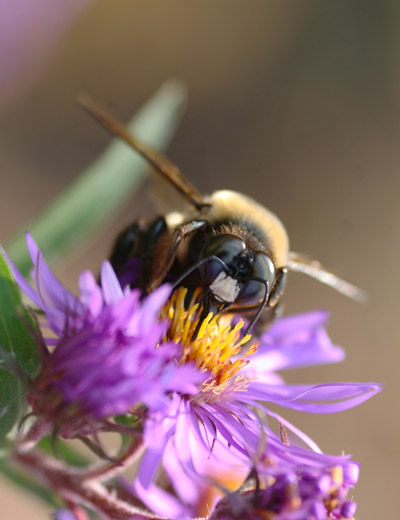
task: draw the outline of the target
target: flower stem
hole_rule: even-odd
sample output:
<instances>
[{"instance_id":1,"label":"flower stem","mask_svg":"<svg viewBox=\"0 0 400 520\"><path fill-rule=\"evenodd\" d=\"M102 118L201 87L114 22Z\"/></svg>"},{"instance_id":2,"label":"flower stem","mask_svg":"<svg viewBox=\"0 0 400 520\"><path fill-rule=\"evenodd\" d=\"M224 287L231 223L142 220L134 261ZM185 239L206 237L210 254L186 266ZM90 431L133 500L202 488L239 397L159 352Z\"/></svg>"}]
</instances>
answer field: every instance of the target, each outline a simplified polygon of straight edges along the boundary
<instances>
[{"instance_id":1,"label":"flower stem","mask_svg":"<svg viewBox=\"0 0 400 520\"><path fill-rule=\"evenodd\" d=\"M75 467L73 470L61 462L47 456L36 450L28 451L17 451L14 455L14 460L19 464L30 470L39 479L49 486L62 497L67 501L71 501L76 504L84 505L99 513L109 520L158 520L162 517L144 511L117 498L101 484L94 480L82 482L82 479L77 475Z\"/></svg>"},{"instance_id":2,"label":"flower stem","mask_svg":"<svg viewBox=\"0 0 400 520\"><path fill-rule=\"evenodd\" d=\"M138 460L143 452L143 445L142 436L137 436L132 442L128 449L126 451L115 463L103 462L99 464L97 463L80 471L81 479L82 482L87 482L95 480L101 482L114 477Z\"/></svg>"},{"instance_id":3,"label":"flower stem","mask_svg":"<svg viewBox=\"0 0 400 520\"><path fill-rule=\"evenodd\" d=\"M46 420L38 418L35 422L31 427L24 438L18 443L18 449L21 453L26 452L34 448L42 438L50 432L50 423Z\"/></svg>"}]
</instances>

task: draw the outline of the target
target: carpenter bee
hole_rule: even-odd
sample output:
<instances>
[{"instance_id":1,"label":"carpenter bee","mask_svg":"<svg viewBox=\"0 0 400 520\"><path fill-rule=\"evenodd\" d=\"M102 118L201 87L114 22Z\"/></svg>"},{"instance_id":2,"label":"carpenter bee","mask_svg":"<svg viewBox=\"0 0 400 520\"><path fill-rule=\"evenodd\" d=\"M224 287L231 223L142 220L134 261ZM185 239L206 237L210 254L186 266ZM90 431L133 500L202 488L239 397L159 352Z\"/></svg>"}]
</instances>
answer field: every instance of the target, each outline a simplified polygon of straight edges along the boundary
<instances>
[{"instance_id":1,"label":"carpenter bee","mask_svg":"<svg viewBox=\"0 0 400 520\"><path fill-rule=\"evenodd\" d=\"M188 288L190 294L198 287L202 287L203 313L201 318L205 318L209 312L218 313L227 311L248 317L249 323L246 333L257 323L258 332L262 330L274 319L285 286L288 270L302 272L330 286L347 296L360 301L365 297L361 290L326 269L318 262L290 250L288 236L282 223L272 212L243 194L228 190L217 191L208 196L203 196L183 175L180 170L165 157L138 140L102 107L93 103L86 96L79 99L79 104L98 122L107 130L124 141L150 163L158 174L165 178L186 201L188 208L181 212L175 211L150 221L139 219L120 233L116 240L109 260L122 284L137 287L148 293L167 280L177 287L182 285Z\"/></svg>"}]
</instances>

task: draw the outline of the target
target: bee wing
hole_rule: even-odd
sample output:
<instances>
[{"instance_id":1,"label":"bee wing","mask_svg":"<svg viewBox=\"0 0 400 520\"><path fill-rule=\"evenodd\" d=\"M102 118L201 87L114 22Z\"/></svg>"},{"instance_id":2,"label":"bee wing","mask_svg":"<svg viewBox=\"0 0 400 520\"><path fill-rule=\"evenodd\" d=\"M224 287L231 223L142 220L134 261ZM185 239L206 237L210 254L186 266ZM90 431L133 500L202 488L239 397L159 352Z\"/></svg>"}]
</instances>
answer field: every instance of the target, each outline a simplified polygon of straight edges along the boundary
<instances>
[{"instance_id":1,"label":"bee wing","mask_svg":"<svg viewBox=\"0 0 400 520\"><path fill-rule=\"evenodd\" d=\"M157 211L164 215L173 212L179 212L184 214L188 214L193 205L189 203L187 199L182 197L181 193L177 191L174 185L173 185L155 172L153 171L149 174L150 179L149 186L147 190L147 194Z\"/></svg>"},{"instance_id":2,"label":"bee wing","mask_svg":"<svg viewBox=\"0 0 400 520\"><path fill-rule=\"evenodd\" d=\"M312 277L329 286L348 297L353 299L361 303L365 303L368 299L367 293L351 283L341 278L329 270L322 266L320 262L305 255L290 251L287 266L288 269L295 272L300 272Z\"/></svg>"},{"instance_id":3,"label":"bee wing","mask_svg":"<svg viewBox=\"0 0 400 520\"><path fill-rule=\"evenodd\" d=\"M123 140L153 166L158 173L163 177L192 205L197 209L201 209L209 204L204 203L204 197L183 175L179 168L161 154L146 145L135 138L124 125L117 120L102 106L95 103L86 95L80 95L77 101L79 105L95 120L109 132Z\"/></svg>"}]
</instances>

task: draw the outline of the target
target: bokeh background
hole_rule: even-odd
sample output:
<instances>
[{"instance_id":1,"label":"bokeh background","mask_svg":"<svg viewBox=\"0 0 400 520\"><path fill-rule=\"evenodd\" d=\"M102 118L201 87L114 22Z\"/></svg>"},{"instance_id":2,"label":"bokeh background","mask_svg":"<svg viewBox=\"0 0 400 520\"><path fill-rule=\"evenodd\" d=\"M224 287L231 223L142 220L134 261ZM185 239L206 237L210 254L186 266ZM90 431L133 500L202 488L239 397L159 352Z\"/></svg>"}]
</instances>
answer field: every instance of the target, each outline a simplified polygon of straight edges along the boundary
<instances>
[{"instance_id":1,"label":"bokeh background","mask_svg":"<svg viewBox=\"0 0 400 520\"><path fill-rule=\"evenodd\" d=\"M186 114L168 154L204 193L225 187L245 192L278 214L288 229L293 249L309 253L368 291L371 303L363 307L301 275L291 274L285 299L287 313L325 307L332 312L329 330L333 340L347 349L347 359L342 365L300 370L287 376L291 382L351 381L385 381L385 391L357 409L330 416L287 414L329 453L350 452L361 464L361 479L353 495L359 506L357 517L364 520L398 517L399 412L398 368L400 364L398 321L399 306L400 130L400 3L388 0L374 1L190 0L105 1L3 0L0 5L0 241L7 240L81 172L110 139L73 104L77 92L85 91L104 102L126 121L166 78L179 77L189 86L189 101ZM140 215L152 215L155 211L143 196L136 196L115 221L56 266L57 274L75 288L77 275L83 268L97 270L119 228ZM2 519L48 519L49 511L32 497L24 497L1 479Z\"/></svg>"}]
</instances>

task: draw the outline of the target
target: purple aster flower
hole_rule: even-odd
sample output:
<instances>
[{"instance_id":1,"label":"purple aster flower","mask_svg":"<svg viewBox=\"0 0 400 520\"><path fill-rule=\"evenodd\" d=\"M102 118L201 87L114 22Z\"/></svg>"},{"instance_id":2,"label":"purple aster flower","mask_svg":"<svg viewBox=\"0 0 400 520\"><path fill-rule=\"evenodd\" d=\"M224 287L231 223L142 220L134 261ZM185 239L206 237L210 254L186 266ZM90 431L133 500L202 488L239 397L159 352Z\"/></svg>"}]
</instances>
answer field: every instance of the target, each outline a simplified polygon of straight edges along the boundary
<instances>
[{"instance_id":1,"label":"purple aster flower","mask_svg":"<svg viewBox=\"0 0 400 520\"><path fill-rule=\"evenodd\" d=\"M141 490L142 497L151 508L166 517L179 519L201 517L205 517L215 510L210 519L233 518L254 520L272 516L278 520L319 520L352 518L356 509L356 504L347 499L348 491L357 483L359 474L359 465L349 460L349 456L334 456L314 453L303 448L287 445L284 455L272 445L260 456L258 461L246 463L235 455L232 450L216 445L212 459L204 453L197 453L202 475L202 479L191 479L182 469L171 450L167 448L164 454L163 464L174 495L152 485L146 490ZM134 492L133 486L125 483L126 488ZM225 494L225 498L217 502Z\"/></svg>"},{"instance_id":2,"label":"purple aster flower","mask_svg":"<svg viewBox=\"0 0 400 520\"><path fill-rule=\"evenodd\" d=\"M140 464L135 486L137 495L159 514L167 514L160 501L153 500L159 491L153 483L155 474L159 466L166 463L162 456L170 449L174 457L190 478L196 480L203 474L198 458L217 459L220 450L227 449L247 467L255 458L260 445L260 435L265 437L270 452L279 459L285 460L290 442L292 463L301 461L305 451L298 446L304 444L313 450L311 461L326 457L312 440L269 407L270 403L293 409L314 413L330 413L348 409L361 403L381 390L381 385L372 383L331 383L316 385L287 385L273 370L310 364L340 361L344 355L342 349L331 344L324 328L327 318L326 312L316 312L279 320L261 337L259 351L255 345L243 350L249 339L240 335L241 322L231 329L229 316L224 315L210 316L202 323L197 338L193 339L200 313L197 302L192 301L188 308L185 307L185 289L173 294L165 313L171 320L168 337L182 344L183 352L181 362L193 361L207 376L196 393L189 397L176 392L168 409L149 413L145 421L144 440L147 448ZM289 431L287 441L276 434L266 422L260 418L260 414L276 420ZM175 518L180 518L177 505ZM226 464L226 457L219 461Z\"/></svg>"},{"instance_id":3,"label":"purple aster flower","mask_svg":"<svg viewBox=\"0 0 400 520\"><path fill-rule=\"evenodd\" d=\"M269 431L266 452L257 456L259 460L243 457L234 450L217 441L214 445L212 455L192 438L186 439L186 443L199 448L193 454L197 476L189 475L178 459L173 442L169 442L164 452L162 463L165 473L169 480L169 493L152 483L145 489L138 481L133 486L125 481L125 487L140 498L150 509L165 517L179 520L206 516L212 511L222 496L230 491L234 493L221 502L234 507L240 503L238 518L244 518L243 507L252 512L253 506L242 499L238 501L236 495L242 495L240 490L247 489L246 476L257 472L260 482L270 482L276 479L284 479L286 475L299 481L298 487L302 494L302 508L298 510L298 516L288 517L288 520L298 519L311 520L304 512L312 512L315 502L324 514L321 518L327 518L327 511L331 512L331 518L347 518L353 515L356 505L346 500L347 491L357 483L359 475L359 464L350 460L349 456L334 456L315 452L294 445L282 444L282 440ZM322 493L317 483L331 482L335 478L335 486L329 485L330 493L324 488ZM330 499L330 507L322 509L321 502L326 502ZM333 516L339 512L342 516ZM283 503L282 508L288 505Z\"/></svg>"},{"instance_id":4,"label":"purple aster flower","mask_svg":"<svg viewBox=\"0 0 400 520\"><path fill-rule=\"evenodd\" d=\"M347 499L348 489L353 486L358 477L358 469L356 464L347 461L344 457L327 457L316 465L313 460L311 464L298 464L294 466L280 461L279 465L268 463L258 464L256 469L235 493L228 494L216 506L210 520L236 519L247 520L259 520L272 517L277 520L337 520L351 519L356 511L357 504ZM329 461L336 465L328 465Z\"/></svg>"},{"instance_id":5,"label":"purple aster flower","mask_svg":"<svg viewBox=\"0 0 400 520\"><path fill-rule=\"evenodd\" d=\"M170 293L169 286L162 286L141 302L139 290L122 289L110 264L104 261L101 271L101 287L90 272L83 272L80 278L80 298L75 297L60 283L48 267L32 238L28 235L28 245L34 267L33 274L35 289L30 287L13 265L15 277L26 294L44 313L47 326L58 336L46 342L56 347L43 353L41 370L34 382L29 399L34 412L50 418L60 426L64 437L75 436L85 424L86 417L99 420L128 412L141 405L155 412L169 408L170 395L176 392L187 395L196 394L200 381L205 378L191 363L180 366L175 361L181 349L173 342L161 342L166 330L166 322L158 318L161 309Z\"/></svg>"}]
</instances>

